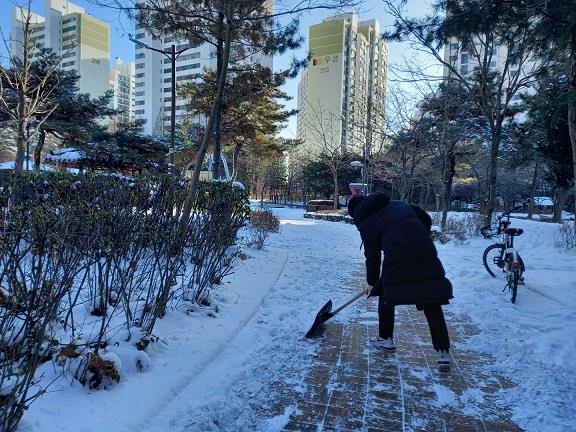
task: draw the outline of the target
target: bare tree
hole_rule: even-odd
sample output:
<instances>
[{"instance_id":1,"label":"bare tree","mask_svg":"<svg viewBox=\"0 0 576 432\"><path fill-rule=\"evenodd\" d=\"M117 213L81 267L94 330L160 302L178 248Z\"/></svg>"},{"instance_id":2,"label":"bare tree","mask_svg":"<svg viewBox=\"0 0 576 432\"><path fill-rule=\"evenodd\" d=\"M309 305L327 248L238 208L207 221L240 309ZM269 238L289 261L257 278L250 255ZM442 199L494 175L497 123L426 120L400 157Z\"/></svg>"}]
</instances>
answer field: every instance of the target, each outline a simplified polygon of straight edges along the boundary
<instances>
[{"instance_id":1,"label":"bare tree","mask_svg":"<svg viewBox=\"0 0 576 432\"><path fill-rule=\"evenodd\" d=\"M342 121L340 116L328 111L319 103L314 106L308 103L307 114L304 119L307 127L307 136L304 141L317 155L317 157L327 164L332 175L333 184L334 210L338 209L340 190L339 192L338 175L339 171L347 166L347 162L346 153L341 141L341 125Z\"/></svg>"},{"instance_id":2,"label":"bare tree","mask_svg":"<svg viewBox=\"0 0 576 432\"><path fill-rule=\"evenodd\" d=\"M22 57L11 50L5 38L3 40L8 53L10 64L8 68L0 66L0 110L6 114L16 125L16 148L15 171L21 171L24 166L24 156L27 150L31 136L30 126L38 127L47 119L56 108L51 97L58 84L57 73L56 69L62 60L65 53L59 57L43 76L39 77L32 72L32 66L34 49L31 39L33 24L31 10L31 0L28 0L26 9L18 8L23 28L22 41L12 41L22 45ZM47 85L50 80L52 85Z\"/></svg>"}]
</instances>

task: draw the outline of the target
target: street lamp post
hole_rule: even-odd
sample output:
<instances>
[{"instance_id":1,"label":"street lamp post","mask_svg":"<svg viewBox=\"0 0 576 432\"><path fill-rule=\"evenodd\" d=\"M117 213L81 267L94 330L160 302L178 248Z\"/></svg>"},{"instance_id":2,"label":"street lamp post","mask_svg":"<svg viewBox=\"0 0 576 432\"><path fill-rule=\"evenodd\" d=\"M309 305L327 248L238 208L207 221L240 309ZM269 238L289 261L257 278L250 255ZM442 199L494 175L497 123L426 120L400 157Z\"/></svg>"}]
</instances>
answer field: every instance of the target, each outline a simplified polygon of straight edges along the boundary
<instances>
[{"instance_id":1,"label":"street lamp post","mask_svg":"<svg viewBox=\"0 0 576 432\"><path fill-rule=\"evenodd\" d=\"M173 165L173 157L175 146L175 129L176 125L175 121L176 103L176 59L184 52L190 48L189 46L176 52L176 47L173 43L170 50L162 50L154 48L145 43L139 41L135 39L130 35L129 40L142 47L162 54L171 60L171 111L170 134L170 141L169 158L170 170Z\"/></svg>"}]
</instances>

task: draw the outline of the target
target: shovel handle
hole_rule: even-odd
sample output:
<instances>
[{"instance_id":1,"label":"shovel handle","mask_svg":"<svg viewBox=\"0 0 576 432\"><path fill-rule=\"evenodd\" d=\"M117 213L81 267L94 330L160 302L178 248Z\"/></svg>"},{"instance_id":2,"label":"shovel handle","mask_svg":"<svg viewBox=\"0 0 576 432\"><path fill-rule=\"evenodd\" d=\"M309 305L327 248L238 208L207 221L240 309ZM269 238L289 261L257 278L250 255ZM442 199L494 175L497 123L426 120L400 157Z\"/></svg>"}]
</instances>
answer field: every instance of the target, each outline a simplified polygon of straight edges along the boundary
<instances>
[{"instance_id":1,"label":"shovel handle","mask_svg":"<svg viewBox=\"0 0 576 432\"><path fill-rule=\"evenodd\" d=\"M341 306L331 313L331 317L335 315L343 309L360 298L365 295L365 291L362 291L355 295L347 301Z\"/></svg>"}]
</instances>

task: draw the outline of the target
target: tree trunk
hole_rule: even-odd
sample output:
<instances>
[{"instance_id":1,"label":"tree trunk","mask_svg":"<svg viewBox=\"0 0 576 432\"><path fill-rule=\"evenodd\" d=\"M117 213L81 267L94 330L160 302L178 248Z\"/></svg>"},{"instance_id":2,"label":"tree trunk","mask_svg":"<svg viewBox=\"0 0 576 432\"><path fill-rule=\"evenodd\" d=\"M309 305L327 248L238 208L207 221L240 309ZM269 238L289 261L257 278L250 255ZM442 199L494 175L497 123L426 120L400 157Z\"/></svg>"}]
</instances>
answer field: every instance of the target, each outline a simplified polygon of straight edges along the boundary
<instances>
[{"instance_id":1,"label":"tree trunk","mask_svg":"<svg viewBox=\"0 0 576 432\"><path fill-rule=\"evenodd\" d=\"M333 172L334 192L334 210L338 210L339 206L339 194L338 175L338 171L337 167L333 167L332 174Z\"/></svg>"},{"instance_id":2,"label":"tree trunk","mask_svg":"<svg viewBox=\"0 0 576 432\"><path fill-rule=\"evenodd\" d=\"M501 125L497 125L493 132L490 150L490 160L488 172L487 187L488 197L486 208L486 217L485 224L491 224L492 216L497 207L497 169L499 150L501 139Z\"/></svg>"},{"instance_id":3,"label":"tree trunk","mask_svg":"<svg viewBox=\"0 0 576 432\"><path fill-rule=\"evenodd\" d=\"M241 151L242 147L242 144L238 143L236 143L234 151L232 161L232 172L231 181L235 181L237 177L238 169L238 164Z\"/></svg>"},{"instance_id":4,"label":"tree trunk","mask_svg":"<svg viewBox=\"0 0 576 432\"><path fill-rule=\"evenodd\" d=\"M450 208L451 200L451 195L453 180L455 173L455 157L453 149L452 149L447 152L445 160L445 166L443 182L442 187L442 210L441 229L444 230L446 226L447 216L448 212Z\"/></svg>"},{"instance_id":5,"label":"tree trunk","mask_svg":"<svg viewBox=\"0 0 576 432\"><path fill-rule=\"evenodd\" d=\"M562 211L564 207L567 195L568 195L568 187L559 187L554 204L553 222L560 222L562 219Z\"/></svg>"},{"instance_id":6,"label":"tree trunk","mask_svg":"<svg viewBox=\"0 0 576 432\"><path fill-rule=\"evenodd\" d=\"M34 168L35 172L40 170L41 158L42 151L45 143L46 133L45 129L42 126L39 131L39 136L38 141L36 147L34 151Z\"/></svg>"},{"instance_id":7,"label":"tree trunk","mask_svg":"<svg viewBox=\"0 0 576 432\"><path fill-rule=\"evenodd\" d=\"M214 124L214 137L213 160L213 179L220 179L221 163L221 131L222 101L221 99L217 106L215 123ZM220 71L222 67L224 44L224 40L222 36L222 33L224 21L224 15L220 12L218 15L218 26L220 30L218 35L216 51L217 59L217 71Z\"/></svg>"},{"instance_id":8,"label":"tree trunk","mask_svg":"<svg viewBox=\"0 0 576 432\"><path fill-rule=\"evenodd\" d=\"M533 218L535 203L534 203L536 192L538 179L538 175L539 163L535 162L533 177L531 187L530 203L528 213L528 219L532 219Z\"/></svg>"},{"instance_id":9,"label":"tree trunk","mask_svg":"<svg viewBox=\"0 0 576 432\"><path fill-rule=\"evenodd\" d=\"M24 116L24 103L23 98L19 104L18 110L17 131L16 147L15 168L15 172L21 172L24 167L24 161L26 149L26 122Z\"/></svg>"},{"instance_id":10,"label":"tree trunk","mask_svg":"<svg viewBox=\"0 0 576 432\"><path fill-rule=\"evenodd\" d=\"M576 216L576 29L574 29L571 36L570 53L570 93L568 101L568 122L569 132L572 150L573 166L574 205L573 212ZM576 219L575 217L574 230L576 234Z\"/></svg>"},{"instance_id":11,"label":"tree trunk","mask_svg":"<svg viewBox=\"0 0 576 432\"><path fill-rule=\"evenodd\" d=\"M232 3L230 2L228 6L228 14L226 22L225 41L222 63L222 67L218 74L218 80L217 91L211 109L206 130L200 147L196 155L194 168L191 181L187 189L186 201L183 208L181 221L179 226L177 243L182 244L185 238L191 212L197 191L202 162L204 160L213 130L216 117L216 112L222 100L225 81L226 79L230 54L231 36L231 31Z\"/></svg>"}]
</instances>

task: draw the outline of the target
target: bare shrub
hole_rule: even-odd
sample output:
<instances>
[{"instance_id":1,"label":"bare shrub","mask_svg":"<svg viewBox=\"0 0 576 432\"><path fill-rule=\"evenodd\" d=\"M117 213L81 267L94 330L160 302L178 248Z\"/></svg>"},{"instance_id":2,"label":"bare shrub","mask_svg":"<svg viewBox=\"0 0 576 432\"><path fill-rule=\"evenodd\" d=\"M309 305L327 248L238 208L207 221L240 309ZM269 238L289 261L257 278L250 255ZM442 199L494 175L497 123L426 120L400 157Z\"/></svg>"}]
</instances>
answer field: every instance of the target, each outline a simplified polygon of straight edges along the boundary
<instances>
[{"instance_id":1,"label":"bare shrub","mask_svg":"<svg viewBox=\"0 0 576 432\"><path fill-rule=\"evenodd\" d=\"M35 374L39 366L50 359L66 373L70 371L83 384L95 389L106 388L121 378L119 368L111 359L113 342L121 337L126 341L133 340L134 348L143 350L159 339L152 334L156 321L164 316L168 307L176 307L180 301L201 303L207 301L209 291L230 273L238 251L237 232L243 225L249 210L246 193L226 183L205 183L200 186L194 214L190 221L184 248L173 248L185 198L186 181L169 176L144 176L136 179L94 174L71 175L67 173L29 173L0 175L0 431L14 431L27 407L47 389Z\"/></svg>"},{"instance_id":2,"label":"bare shrub","mask_svg":"<svg viewBox=\"0 0 576 432\"><path fill-rule=\"evenodd\" d=\"M558 248L572 249L576 248L576 236L575 231L573 225L564 223L558 229L555 236L555 246Z\"/></svg>"},{"instance_id":3,"label":"bare shrub","mask_svg":"<svg viewBox=\"0 0 576 432\"><path fill-rule=\"evenodd\" d=\"M483 227L484 223L483 224L484 218L480 213L476 213L470 212L471 213L466 213L462 219L464 226L465 231L468 237L478 237L481 235L480 230Z\"/></svg>"},{"instance_id":4,"label":"bare shrub","mask_svg":"<svg viewBox=\"0 0 576 432\"><path fill-rule=\"evenodd\" d=\"M249 245L259 250L261 250L264 246L271 233L279 232L280 222L276 215L271 210L259 210L257 211L253 211L250 215L250 223L248 227L249 237Z\"/></svg>"},{"instance_id":5,"label":"bare shrub","mask_svg":"<svg viewBox=\"0 0 576 432\"><path fill-rule=\"evenodd\" d=\"M200 183L199 192L192 213L188 232L187 247L184 253L184 261L193 265L185 269L182 296L182 300L200 305L209 305L209 295L211 288L221 283L222 279L230 273L240 251L236 244L238 230L245 225L245 220L249 213L249 203L246 191L233 186L225 182Z\"/></svg>"}]
</instances>

